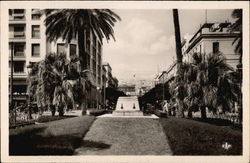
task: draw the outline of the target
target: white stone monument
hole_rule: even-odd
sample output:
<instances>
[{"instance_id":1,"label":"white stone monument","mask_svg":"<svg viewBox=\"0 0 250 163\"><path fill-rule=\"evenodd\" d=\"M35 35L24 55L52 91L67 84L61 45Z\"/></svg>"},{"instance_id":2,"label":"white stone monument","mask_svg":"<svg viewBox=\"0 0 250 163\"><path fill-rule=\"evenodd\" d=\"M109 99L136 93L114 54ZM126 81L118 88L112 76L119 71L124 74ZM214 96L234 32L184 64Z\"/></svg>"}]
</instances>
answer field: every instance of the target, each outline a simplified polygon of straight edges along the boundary
<instances>
[{"instance_id":1,"label":"white stone monument","mask_svg":"<svg viewBox=\"0 0 250 163\"><path fill-rule=\"evenodd\" d=\"M113 115L116 116L143 116L143 112L141 111L140 110L139 104L137 96L131 96L127 97L120 97L118 98L116 106L115 111L113 111Z\"/></svg>"}]
</instances>

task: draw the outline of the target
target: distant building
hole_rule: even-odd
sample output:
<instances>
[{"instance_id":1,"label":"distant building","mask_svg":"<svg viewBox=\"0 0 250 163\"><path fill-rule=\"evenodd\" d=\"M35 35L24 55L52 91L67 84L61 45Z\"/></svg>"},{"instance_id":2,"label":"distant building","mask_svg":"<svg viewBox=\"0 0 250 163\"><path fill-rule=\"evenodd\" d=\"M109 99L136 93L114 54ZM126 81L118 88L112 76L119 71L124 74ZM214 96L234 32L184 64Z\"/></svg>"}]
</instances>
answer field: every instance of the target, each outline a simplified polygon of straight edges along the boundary
<instances>
[{"instance_id":1,"label":"distant building","mask_svg":"<svg viewBox=\"0 0 250 163\"><path fill-rule=\"evenodd\" d=\"M137 95L136 89L136 85L134 84L123 84L118 86L118 90L122 91L123 92L127 95L129 96L129 95L133 96Z\"/></svg>"},{"instance_id":2,"label":"distant building","mask_svg":"<svg viewBox=\"0 0 250 163\"><path fill-rule=\"evenodd\" d=\"M106 75L105 75L107 80L106 81L106 88L109 87L113 87L111 88L117 89L118 85L118 79L114 77L113 77L112 73L112 69L109 63L105 62L104 61L103 66L105 69L105 71Z\"/></svg>"},{"instance_id":3,"label":"distant building","mask_svg":"<svg viewBox=\"0 0 250 163\"><path fill-rule=\"evenodd\" d=\"M239 54L236 52L235 54L235 46L237 45L233 44L233 42L238 35L239 37L239 32L230 32L229 29L231 23L226 22L224 23L207 23L203 24L190 40L186 40L182 43L182 47L183 61L186 62L192 62L192 55L197 52L201 53L206 55L210 53L215 53L219 52L223 53L226 58L227 63L233 67L235 69L237 68L236 67L239 62Z\"/></svg>"},{"instance_id":4,"label":"distant building","mask_svg":"<svg viewBox=\"0 0 250 163\"><path fill-rule=\"evenodd\" d=\"M155 79L156 82L155 85L160 84L162 84L168 82L172 79L173 79L176 74L177 69L176 68L176 63L173 63L173 64L169 66L169 68L165 71L161 71L163 72L159 73Z\"/></svg>"}]
</instances>

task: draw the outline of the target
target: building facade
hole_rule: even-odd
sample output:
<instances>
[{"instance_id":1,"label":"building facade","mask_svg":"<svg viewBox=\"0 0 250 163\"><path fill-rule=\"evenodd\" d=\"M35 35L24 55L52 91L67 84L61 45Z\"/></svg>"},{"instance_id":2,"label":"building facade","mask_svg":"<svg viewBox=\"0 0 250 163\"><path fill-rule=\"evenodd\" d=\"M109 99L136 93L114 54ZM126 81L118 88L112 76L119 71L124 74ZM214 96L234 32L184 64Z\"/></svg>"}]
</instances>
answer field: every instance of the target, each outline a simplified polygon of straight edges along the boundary
<instances>
[{"instance_id":1,"label":"building facade","mask_svg":"<svg viewBox=\"0 0 250 163\"><path fill-rule=\"evenodd\" d=\"M11 80L11 53L13 50L13 87L14 101L17 103L25 103L27 100L27 77L28 75L27 66L31 63L42 61L48 53L65 53L68 60L73 55L79 56L77 38L72 39L71 43L66 43L61 38L54 42L48 42L46 38L46 28L44 24L45 16L39 9L9 9L9 57L10 55L9 64L9 76ZM102 60L102 40L93 32L85 31L85 42L84 44L86 52L85 64L82 66L78 65L81 71L87 70L90 72L92 87L90 92L87 96L87 107L95 108L99 106L103 101L103 97L102 93L103 84L107 84L107 80L111 78L106 78L102 74L107 72L103 71ZM111 71L106 71L111 74L112 77Z\"/></svg>"},{"instance_id":2,"label":"building facade","mask_svg":"<svg viewBox=\"0 0 250 163\"><path fill-rule=\"evenodd\" d=\"M34 9L29 10L21 9L9 9L9 54L10 58L9 63L9 72L11 72L11 65L12 67L11 58L11 52L13 52L13 94L13 98L17 103L21 102L25 102L27 98L27 81L28 71L27 67L30 62L39 62L45 58L46 50L46 44L45 27L43 23L44 18L39 11L40 10Z\"/></svg>"},{"instance_id":3,"label":"building facade","mask_svg":"<svg viewBox=\"0 0 250 163\"><path fill-rule=\"evenodd\" d=\"M200 53L206 55L210 53L216 53L221 52L226 58L226 62L230 65L235 69L239 63L239 55L236 51L235 53L235 48L236 44L232 44L237 36L239 36L239 32L230 32L229 28L231 24L231 23L226 22L224 23L207 23L203 24L200 28L190 40L185 40L182 45L182 49L183 59L184 62L192 62L192 55L195 53Z\"/></svg>"}]
</instances>

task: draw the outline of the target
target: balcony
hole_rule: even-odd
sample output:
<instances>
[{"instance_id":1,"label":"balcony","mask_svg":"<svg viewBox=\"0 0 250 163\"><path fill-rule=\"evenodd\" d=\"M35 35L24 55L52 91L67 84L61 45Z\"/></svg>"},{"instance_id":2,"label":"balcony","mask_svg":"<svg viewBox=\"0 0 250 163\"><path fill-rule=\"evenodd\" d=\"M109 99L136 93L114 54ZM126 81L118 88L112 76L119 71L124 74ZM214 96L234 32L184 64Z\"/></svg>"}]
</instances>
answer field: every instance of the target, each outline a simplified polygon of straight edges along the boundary
<instances>
[{"instance_id":1,"label":"balcony","mask_svg":"<svg viewBox=\"0 0 250 163\"><path fill-rule=\"evenodd\" d=\"M14 32L14 38L21 38L25 37L25 32L23 31L19 32Z\"/></svg>"},{"instance_id":2,"label":"balcony","mask_svg":"<svg viewBox=\"0 0 250 163\"><path fill-rule=\"evenodd\" d=\"M25 39L25 32L23 31L19 31L21 32L14 32L12 35L11 33L9 37L10 41L17 41L17 42L21 40Z\"/></svg>"},{"instance_id":3,"label":"balcony","mask_svg":"<svg viewBox=\"0 0 250 163\"><path fill-rule=\"evenodd\" d=\"M23 52L15 52L13 58L14 61L24 61L26 58L25 53ZM11 55L10 54L9 59L11 59Z\"/></svg>"},{"instance_id":4,"label":"balcony","mask_svg":"<svg viewBox=\"0 0 250 163\"><path fill-rule=\"evenodd\" d=\"M9 23L12 24L24 24L26 19L25 18L25 14L23 13L17 13L19 14L14 14L10 16L9 17Z\"/></svg>"}]
</instances>

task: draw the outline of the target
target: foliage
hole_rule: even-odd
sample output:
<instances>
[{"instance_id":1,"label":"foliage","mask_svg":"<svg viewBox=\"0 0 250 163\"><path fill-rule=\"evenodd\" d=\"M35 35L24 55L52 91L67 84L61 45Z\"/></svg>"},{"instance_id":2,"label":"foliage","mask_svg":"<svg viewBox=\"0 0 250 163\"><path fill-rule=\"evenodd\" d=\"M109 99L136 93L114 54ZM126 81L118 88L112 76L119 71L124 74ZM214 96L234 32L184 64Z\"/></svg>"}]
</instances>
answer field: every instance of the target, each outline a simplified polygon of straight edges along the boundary
<instances>
[{"instance_id":1,"label":"foliage","mask_svg":"<svg viewBox=\"0 0 250 163\"><path fill-rule=\"evenodd\" d=\"M158 84L153 88L151 89L143 95L140 99L142 105L146 105L148 103L154 105L156 104L156 101L162 101L163 99L163 86L162 84ZM170 93L170 89L171 91L169 84L166 82L164 85L164 100L170 100L171 95Z\"/></svg>"},{"instance_id":2,"label":"foliage","mask_svg":"<svg viewBox=\"0 0 250 163\"><path fill-rule=\"evenodd\" d=\"M111 87L107 87L106 90L106 98L109 102L111 105L111 103L115 104L120 96L126 96L124 92L118 90Z\"/></svg>"},{"instance_id":3,"label":"foliage","mask_svg":"<svg viewBox=\"0 0 250 163\"><path fill-rule=\"evenodd\" d=\"M54 121L63 119L68 118L72 118L76 116L43 116L45 115L41 116L36 120L38 123L42 123Z\"/></svg>"},{"instance_id":4,"label":"foliage","mask_svg":"<svg viewBox=\"0 0 250 163\"><path fill-rule=\"evenodd\" d=\"M117 14L112 11L108 9L51 9L47 10L43 10L46 16L45 22L47 39L51 42L57 40L60 38L68 43L70 43L73 39L77 38L78 43L79 57L81 64L81 70L88 68L88 64L87 57L86 53L85 40L90 33L91 32L96 34L101 41L105 37L108 41L112 37L115 41L113 28L115 24L121 18Z\"/></svg>"},{"instance_id":5,"label":"foliage","mask_svg":"<svg viewBox=\"0 0 250 163\"><path fill-rule=\"evenodd\" d=\"M84 92L84 82L81 82L81 77L79 72L76 67L72 67L73 64L76 64L75 59L67 60L65 54L49 53L51 54L46 55L45 60L44 60L33 65L31 65L32 70L29 76L30 81L28 87L29 93L32 98L34 95L33 101L36 101L39 108L50 108L52 111L55 106L58 110L61 117L65 110L69 110L75 108L75 104L77 103L81 105L82 100L84 95L83 90Z\"/></svg>"},{"instance_id":6,"label":"foliage","mask_svg":"<svg viewBox=\"0 0 250 163\"><path fill-rule=\"evenodd\" d=\"M235 51L239 53L240 55L240 60L241 62L239 63L242 63L242 9L234 9L232 13L232 17L237 20L231 25L230 31L233 32L238 32L240 33L238 37L236 37L233 43L234 44L236 44Z\"/></svg>"},{"instance_id":7,"label":"foliage","mask_svg":"<svg viewBox=\"0 0 250 163\"><path fill-rule=\"evenodd\" d=\"M86 110L89 112L89 115L98 116L106 113L106 110L102 109L103 110L90 109Z\"/></svg>"},{"instance_id":8,"label":"foliage","mask_svg":"<svg viewBox=\"0 0 250 163\"><path fill-rule=\"evenodd\" d=\"M193 57L194 63L186 63L184 71L184 76L185 80L184 89L183 89L187 96L185 97L184 102L187 109L193 111L201 110L207 107L215 113L218 111L218 108L222 108L223 112L230 111L233 107L234 102L236 102L240 91L234 70L227 64L224 56L220 53L213 53L206 55L198 53L194 53ZM202 115L204 119L207 115Z\"/></svg>"}]
</instances>

